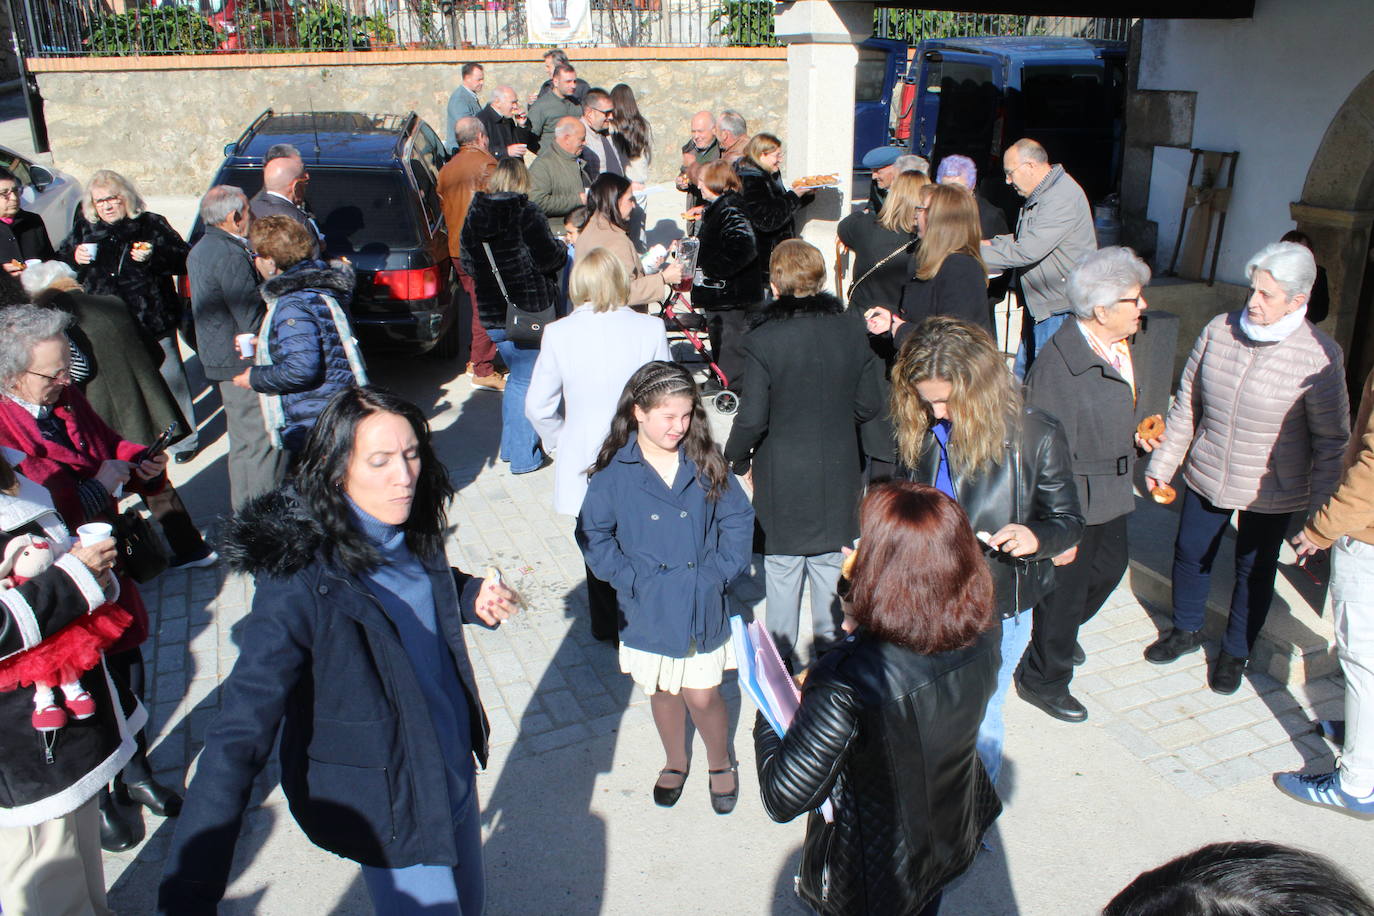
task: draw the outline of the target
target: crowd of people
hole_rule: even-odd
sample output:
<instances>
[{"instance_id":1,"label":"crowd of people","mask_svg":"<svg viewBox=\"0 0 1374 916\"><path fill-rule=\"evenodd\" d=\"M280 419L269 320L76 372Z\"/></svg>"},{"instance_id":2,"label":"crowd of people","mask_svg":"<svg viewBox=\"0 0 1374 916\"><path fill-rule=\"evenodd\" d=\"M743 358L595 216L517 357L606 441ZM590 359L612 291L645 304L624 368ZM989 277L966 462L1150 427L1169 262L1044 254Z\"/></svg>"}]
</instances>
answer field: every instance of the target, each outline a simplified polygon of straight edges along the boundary
<instances>
[{"instance_id":1,"label":"crowd of people","mask_svg":"<svg viewBox=\"0 0 1374 916\"><path fill-rule=\"evenodd\" d=\"M1183 495L1174 557L1172 625L1142 652L1160 666L1202 648L1206 593L1225 529L1238 514L1231 610L1206 686L1236 693L1273 598L1279 548L1293 523L1300 555L1332 548L1336 642L1348 689L1340 767L1326 774L1276 774L1278 788L1299 802L1374 817L1369 604L1359 588L1374 575L1374 375L1352 432L1341 348L1308 319L1317 270L1310 248L1288 240L1264 247L1245 267L1252 291L1243 309L1213 317L1195 343L1167 412L1170 378L1151 370L1147 264L1127 247L1098 248L1083 189L1030 138L1006 148L1002 178L1024 198L1014 231L983 195L975 162L954 154L935 164L892 147L872 151L870 199L838 226L853 266L832 295L822 252L798 236L796 218L813 194L783 183L783 142L731 110L692 116L676 182L698 253L692 270L647 248L644 207L656 137L628 84L594 88L557 49L545 55L548 80L526 101L509 85L486 90L484 65L465 63L445 114L452 155L438 176L451 258L471 319L470 384L502 395L499 457L517 475L554 465L554 503L584 552L590 631L617 648L619 667L647 696L665 757L649 791L655 805L676 806L692 771L692 734L703 740L711 809L728 816L741 800L722 682L734 659L732 585L758 562L767 595L765 627L801 688L800 709L783 735L760 714L753 733L763 808L778 822L809 814L797 892L820 913L937 913L945 887L971 865L998 813L1008 692L1061 721L1084 722L1089 711L1069 688L1085 655L1077 635L1122 580L1138 480L1161 503ZM132 849L145 835L139 807L177 820L158 903L164 913L212 913L224 892L253 782L279 743L282 786L303 832L319 847L356 862L378 913L481 913L485 894L475 768L486 763L488 728L462 625L500 626L522 602L494 570L480 578L449 567L443 546L453 488L420 408L370 382L349 321L356 277L308 212L308 170L293 146L268 150L259 194L217 185L199 203L204 234L190 247L119 173L93 174L69 234L57 247L18 205L18 179L0 170L0 244L12 257L0 274L0 585L0 905L6 913L107 913L100 850ZM258 586L194 779L184 796L148 768L142 651L150 623L137 586L163 569L214 565L221 557ZM1374 914L1374 902L1323 859L1268 844L1217 844L1140 875L1104 913L1208 912L1210 903L1302 893L1306 912ZM232 510L211 549L165 473L201 446L178 334L188 337L224 405ZM689 289L715 365L703 382L674 357L657 305ZM1012 289L1025 311L1015 362L998 346L992 307ZM703 396L727 387L741 402L726 442L714 442ZM158 562L157 535L120 501L140 496L172 551ZM189 277L189 309L176 293L176 277ZM809 592L809 640L799 618Z\"/></svg>"}]
</instances>

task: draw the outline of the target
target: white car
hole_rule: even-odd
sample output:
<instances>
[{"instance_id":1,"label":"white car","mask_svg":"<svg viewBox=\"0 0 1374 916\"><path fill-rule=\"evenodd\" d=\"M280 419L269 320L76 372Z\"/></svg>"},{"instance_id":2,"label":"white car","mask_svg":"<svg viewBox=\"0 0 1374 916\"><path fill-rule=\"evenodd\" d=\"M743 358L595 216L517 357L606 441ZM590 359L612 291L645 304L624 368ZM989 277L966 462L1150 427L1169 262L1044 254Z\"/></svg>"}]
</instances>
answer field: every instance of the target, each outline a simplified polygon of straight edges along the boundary
<instances>
[{"instance_id":1,"label":"white car","mask_svg":"<svg viewBox=\"0 0 1374 916\"><path fill-rule=\"evenodd\" d=\"M40 215L44 221L50 240L55 248L60 246L71 230L74 214L82 195L82 187L73 177L57 169L38 164L6 147L0 146L0 166L12 172L21 182L21 209Z\"/></svg>"}]
</instances>

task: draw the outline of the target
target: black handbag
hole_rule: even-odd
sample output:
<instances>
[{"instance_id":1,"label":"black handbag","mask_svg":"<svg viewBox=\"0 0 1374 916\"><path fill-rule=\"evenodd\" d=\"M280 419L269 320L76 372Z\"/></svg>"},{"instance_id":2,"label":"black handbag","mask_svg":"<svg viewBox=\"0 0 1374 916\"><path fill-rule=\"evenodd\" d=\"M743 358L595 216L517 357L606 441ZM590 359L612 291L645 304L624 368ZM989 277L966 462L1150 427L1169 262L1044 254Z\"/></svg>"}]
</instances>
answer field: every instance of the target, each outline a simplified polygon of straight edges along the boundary
<instances>
[{"instance_id":1,"label":"black handbag","mask_svg":"<svg viewBox=\"0 0 1374 916\"><path fill-rule=\"evenodd\" d=\"M514 304L510 298L498 268L490 245L484 242L483 247L495 278L506 304L506 318L505 327L507 339L516 343L537 345L541 340L544 327L557 318L557 312L553 305L538 311L525 310Z\"/></svg>"},{"instance_id":2,"label":"black handbag","mask_svg":"<svg viewBox=\"0 0 1374 916\"><path fill-rule=\"evenodd\" d=\"M118 555L123 572L139 583L146 583L168 569L169 558L151 524L135 509L131 508L113 517L112 522L118 546Z\"/></svg>"}]
</instances>

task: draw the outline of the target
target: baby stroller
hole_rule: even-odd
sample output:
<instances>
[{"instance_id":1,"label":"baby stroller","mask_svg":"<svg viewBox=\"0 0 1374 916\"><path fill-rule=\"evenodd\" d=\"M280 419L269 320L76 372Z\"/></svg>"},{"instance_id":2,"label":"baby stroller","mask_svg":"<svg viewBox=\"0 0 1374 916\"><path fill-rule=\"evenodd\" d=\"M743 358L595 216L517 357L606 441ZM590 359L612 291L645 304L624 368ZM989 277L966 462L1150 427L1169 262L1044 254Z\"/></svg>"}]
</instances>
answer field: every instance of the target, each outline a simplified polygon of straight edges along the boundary
<instances>
[{"instance_id":1,"label":"baby stroller","mask_svg":"<svg viewBox=\"0 0 1374 916\"><path fill-rule=\"evenodd\" d=\"M731 415L737 411L739 404L738 396L728 388L729 381L720 368L707 353L707 346L700 336L707 329L705 316L693 309L680 290L674 290L663 305L661 316L669 333L678 334L687 341L698 356L697 364L704 362L712 375L719 383L721 390L707 397L715 410L722 415ZM675 356L675 361L686 363Z\"/></svg>"}]
</instances>

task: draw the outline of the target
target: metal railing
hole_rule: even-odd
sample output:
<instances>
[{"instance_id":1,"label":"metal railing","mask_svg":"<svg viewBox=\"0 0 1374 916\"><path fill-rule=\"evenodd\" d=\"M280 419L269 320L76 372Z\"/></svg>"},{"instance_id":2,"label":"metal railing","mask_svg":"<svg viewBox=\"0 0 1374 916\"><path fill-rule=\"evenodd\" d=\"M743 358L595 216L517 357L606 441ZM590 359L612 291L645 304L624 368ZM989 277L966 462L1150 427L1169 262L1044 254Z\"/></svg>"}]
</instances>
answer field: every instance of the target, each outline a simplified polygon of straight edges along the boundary
<instances>
[{"instance_id":1,"label":"metal railing","mask_svg":"<svg viewBox=\"0 0 1374 916\"><path fill-rule=\"evenodd\" d=\"M136 0L10 0L19 46L27 57L126 56L297 51L520 48L527 46L526 3L543 3L549 0L154 0L156 7ZM591 0L589 13L591 44L602 46L775 46L773 0ZM875 13L875 35L917 42L923 38L983 35L1076 35L1101 38L1125 38L1130 20L966 14L934 11L881 9Z\"/></svg>"}]
</instances>

